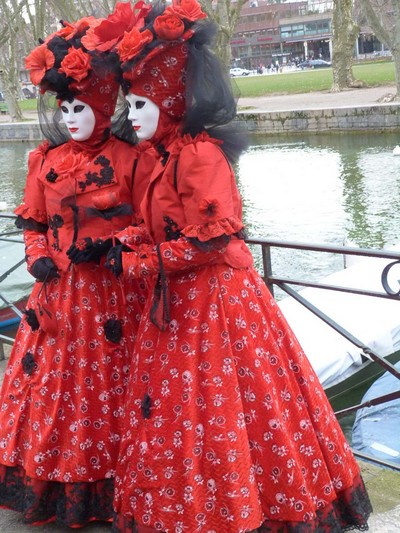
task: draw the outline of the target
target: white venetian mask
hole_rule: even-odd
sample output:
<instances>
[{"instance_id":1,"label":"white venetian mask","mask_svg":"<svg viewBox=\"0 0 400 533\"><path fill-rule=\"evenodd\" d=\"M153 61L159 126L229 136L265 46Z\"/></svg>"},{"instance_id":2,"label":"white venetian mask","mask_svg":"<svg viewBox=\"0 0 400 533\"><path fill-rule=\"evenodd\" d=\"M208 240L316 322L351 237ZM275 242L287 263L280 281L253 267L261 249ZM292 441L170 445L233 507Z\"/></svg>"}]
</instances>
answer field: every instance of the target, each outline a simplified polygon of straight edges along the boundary
<instances>
[{"instance_id":1,"label":"white venetian mask","mask_svg":"<svg viewBox=\"0 0 400 533\"><path fill-rule=\"evenodd\" d=\"M95 128L96 119L92 107L78 99L73 99L72 102L62 101L60 107L62 112L63 120L67 127L72 138L76 141L84 141L90 138Z\"/></svg>"},{"instance_id":2,"label":"white venetian mask","mask_svg":"<svg viewBox=\"0 0 400 533\"><path fill-rule=\"evenodd\" d=\"M157 130L160 112L159 107L149 99L146 97L136 95L130 92L125 98L127 99L129 110L128 119L130 120L139 140L139 141L148 140L152 138Z\"/></svg>"}]
</instances>

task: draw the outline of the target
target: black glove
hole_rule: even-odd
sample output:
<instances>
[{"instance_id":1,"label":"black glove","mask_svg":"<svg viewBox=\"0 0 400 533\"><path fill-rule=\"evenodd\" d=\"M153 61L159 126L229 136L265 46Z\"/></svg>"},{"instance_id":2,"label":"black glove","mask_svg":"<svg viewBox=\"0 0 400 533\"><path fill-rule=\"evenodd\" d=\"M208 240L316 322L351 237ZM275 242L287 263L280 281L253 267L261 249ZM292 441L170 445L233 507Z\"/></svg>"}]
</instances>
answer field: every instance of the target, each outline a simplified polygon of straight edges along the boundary
<instances>
[{"instance_id":1,"label":"black glove","mask_svg":"<svg viewBox=\"0 0 400 533\"><path fill-rule=\"evenodd\" d=\"M49 281L55 278L60 278L57 267L53 261L50 257L41 257L35 261L32 266L30 272L37 280L42 282Z\"/></svg>"},{"instance_id":2,"label":"black glove","mask_svg":"<svg viewBox=\"0 0 400 533\"><path fill-rule=\"evenodd\" d=\"M122 264L122 252L127 248L122 245L113 246L109 251L107 255L106 261L104 266L110 270L114 275L118 277L123 271Z\"/></svg>"},{"instance_id":3,"label":"black glove","mask_svg":"<svg viewBox=\"0 0 400 533\"><path fill-rule=\"evenodd\" d=\"M73 264L78 264L86 262L99 262L102 256L106 254L112 245L112 238L104 240L100 239L93 240L89 237L79 240L75 243L67 250L66 254Z\"/></svg>"}]
</instances>

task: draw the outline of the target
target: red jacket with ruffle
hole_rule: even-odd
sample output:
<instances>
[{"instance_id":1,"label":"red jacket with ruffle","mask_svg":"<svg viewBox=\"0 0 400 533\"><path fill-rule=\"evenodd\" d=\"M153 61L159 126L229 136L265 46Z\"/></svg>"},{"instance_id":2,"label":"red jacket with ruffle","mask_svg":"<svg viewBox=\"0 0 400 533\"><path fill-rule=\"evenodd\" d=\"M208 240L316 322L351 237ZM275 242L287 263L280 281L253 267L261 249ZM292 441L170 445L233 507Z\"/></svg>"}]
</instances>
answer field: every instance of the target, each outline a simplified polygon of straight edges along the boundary
<instances>
[{"instance_id":1,"label":"red jacket with ruffle","mask_svg":"<svg viewBox=\"0 0 400 533\"><path fill-rule=\"evenodd\" d=\"M28 170L23 202L14 212L27 222L23 224L28 268L40 257L51 257L59 269L65 271L71 263L65 253L74 241L86 237L96 238L109 236L131 224L137 224L141 219L139 207L154 161L154 151L148 144L133 146L112 136L102 147L91 151L81 149L79 143L71 141L51 149L45 142L29 155Z\"/></svg>"}]
</instances>

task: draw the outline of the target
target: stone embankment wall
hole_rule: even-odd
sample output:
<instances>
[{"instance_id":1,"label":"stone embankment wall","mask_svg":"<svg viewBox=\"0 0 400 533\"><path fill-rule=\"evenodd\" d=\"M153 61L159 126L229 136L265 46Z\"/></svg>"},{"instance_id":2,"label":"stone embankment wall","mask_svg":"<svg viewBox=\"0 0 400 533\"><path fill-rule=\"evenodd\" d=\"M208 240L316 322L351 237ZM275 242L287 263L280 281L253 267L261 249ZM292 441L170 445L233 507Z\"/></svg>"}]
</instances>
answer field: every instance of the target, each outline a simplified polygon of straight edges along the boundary
<instances>
[{"instance_id":1,"label":"stone embankment wall","mask_svg":"<svg viewBox=\"0 0 400 533\"><path fill-rule=\"evenodd\" d=\"M248 131L253 134L259 134L278 135L298 133L320 133L382 131L400 131L400 104L383 104L375 106L345 107L332 109L302 110L263 112L251 112L247 111L239 113L239 118L245 120Z\"/></svg>"},{"instance_id":2,"label":"stone embankment wall","mask_svg":"<svg viewBox=\"0 0 400 533\"><path fill-rule=\"evenodd\" d=\"M331 109L301 110L262 112L264 111L251 112L247 110L239 113L238 117L246 122L246 127L251 134L278 135L301 133L317 133L389 131L400 131L400 104L381 104L374 106L343 107ZM25 122L21 123L0 123L0 141L38 141L43 139L38 122Z\"/></svg>"},{"instance_id":3,"label":"stone embankment wall","mask_svg":"<svg viewBox=\"0 0 400 533\"><path fill-rule=\"evenodd\" d=\"M0 124L0 141L39 141L43 139L43 137L38 122L22 122L20 123L4 123Z\"/></svg>"}]
</instances>

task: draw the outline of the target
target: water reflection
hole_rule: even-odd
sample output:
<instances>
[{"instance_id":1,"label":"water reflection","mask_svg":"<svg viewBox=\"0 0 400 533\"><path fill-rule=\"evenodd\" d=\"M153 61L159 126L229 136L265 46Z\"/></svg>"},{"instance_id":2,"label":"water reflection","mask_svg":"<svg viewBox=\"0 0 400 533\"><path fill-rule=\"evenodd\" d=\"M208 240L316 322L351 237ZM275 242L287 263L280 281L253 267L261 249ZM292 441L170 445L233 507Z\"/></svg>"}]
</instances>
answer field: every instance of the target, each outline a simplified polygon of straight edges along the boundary
<instances>
[{"instance_id":1,"label":"water reflection","mask_svg":"<svg viewBox=\"0 0 400 533\"><path fill-rule=\"evenodd\" d=\"M394 244L400 240L399 231L400 225L398 204L400 158L392 155L393 147L399 142L396 134L376 134L372 135L332 135L306 136L286 139L256 138L256 142L238 162L239 184L245 207L245 218L249 234L285 240L298 240L316 243L341 244L349 241L363 247L380 248ZM274 270L277 274L294 275L301 271L314 280L344 266L340 257L331 257L327 254L308 254L304 252L279 251L273 256ZM257 257L258 264L262 261Z\"/></svg>"},{"instance_id":2,"label":"water reflection","mask_svg":"<svg viewBox=\"0 0 400 533\"><path fill-rule=\"evenodd\" d=\"M400 158L392 155L393 147L400 142L396 134L347 135L325 135L288 138L257 137L237 165L238 183L244 204L244 217L248 234L286 240L293 240L321 243L341 244L348 239L358 246L380 248L400 241L400 216L398 205L400 182ZM26 143L0 144L0 199L7 202L11 209L21 201L25 179L28 153L35 145ZM303 252L281 251L273 255L275 270L278 274L295 275L299 272L305 272L309 278L315 279L343 267L342 259L331 257L327 254L307 254Z\"/></svg>"}]
</instances>

